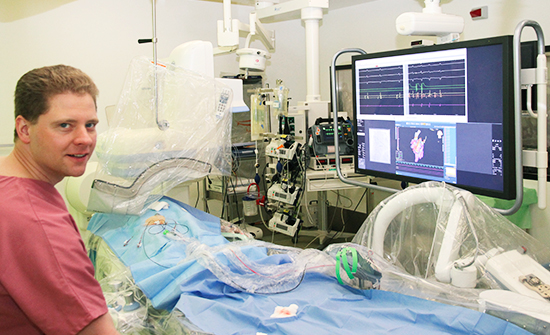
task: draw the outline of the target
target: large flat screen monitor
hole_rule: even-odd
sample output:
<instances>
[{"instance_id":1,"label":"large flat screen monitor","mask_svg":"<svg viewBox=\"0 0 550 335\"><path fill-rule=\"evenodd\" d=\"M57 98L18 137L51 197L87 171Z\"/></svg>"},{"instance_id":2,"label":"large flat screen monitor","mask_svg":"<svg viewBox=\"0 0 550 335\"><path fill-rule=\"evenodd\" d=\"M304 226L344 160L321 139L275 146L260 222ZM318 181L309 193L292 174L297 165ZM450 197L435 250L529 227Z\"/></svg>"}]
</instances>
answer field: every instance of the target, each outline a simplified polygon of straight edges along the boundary
<instances>
[{"instance_id":1,"label":"large flat screen monitor","mask_svg":"<svg viewBox=\"0 0 550 335\"><path fill-rule=\"evenodd\" d=\"M478 194L512 200L515 196L515 163L513 69L513 40L511 35L470 41L369 54L352 57L356 172L364 174L417 183L428 180L443 181Z\"/></svg>"}]
</instances>

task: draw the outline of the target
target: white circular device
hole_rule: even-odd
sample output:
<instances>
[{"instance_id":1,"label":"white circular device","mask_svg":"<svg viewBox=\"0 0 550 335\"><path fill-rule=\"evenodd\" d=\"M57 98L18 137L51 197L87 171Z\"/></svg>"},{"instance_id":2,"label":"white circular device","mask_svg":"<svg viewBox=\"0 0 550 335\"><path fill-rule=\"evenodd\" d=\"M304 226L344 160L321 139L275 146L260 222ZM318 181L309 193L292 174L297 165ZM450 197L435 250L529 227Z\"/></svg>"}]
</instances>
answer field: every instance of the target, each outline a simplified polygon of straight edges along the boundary
<instances>
[{"instance_id":1,"label":"white circular device","mask_svg":"<svg viewBox=\"0 0 550 335\"><path fill-rule=\"evenodd\" d=\"M244 48L236 51L236 54L240 57L239 62L239 68L243 69L255 71L265 71L266 59L270 58L270 54L265 51L260 49L248 48Z\"/></svg>"}]
</instances>

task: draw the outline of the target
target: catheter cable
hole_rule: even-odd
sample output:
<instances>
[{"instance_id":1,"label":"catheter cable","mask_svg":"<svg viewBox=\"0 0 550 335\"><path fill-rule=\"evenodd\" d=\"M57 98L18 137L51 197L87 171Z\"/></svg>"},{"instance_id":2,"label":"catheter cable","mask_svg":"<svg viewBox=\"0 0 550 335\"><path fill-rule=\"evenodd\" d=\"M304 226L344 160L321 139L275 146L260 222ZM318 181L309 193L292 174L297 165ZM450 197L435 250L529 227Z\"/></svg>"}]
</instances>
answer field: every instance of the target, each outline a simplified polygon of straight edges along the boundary
<instances>
[{"instance_id":1,"label":"catheter cable","mask_svg":"<svg viewBox=\"0 0 550 335\"><path fill-rule=\"evenodd\" d=\"M167 222L160 224L153 225L149 225L145 227L139 243L138 242L138 247L143 246L143 251L148 260L161 267L166 268L171 268L171 266L164 265L154 260L153 257L157 256L163 251L167 244L165 243L156 251L155 255L151 256L147 253L145 242L145 237L147 234L152 235L161 235L166 238L169 233L173 234L180 239L184 239L183 235L189 233L189 227L185 225L178 225L178 222L176 220L172 220L174 223L173 227L170 227ZM178 226L183 228L184 226L185 230L183 233L178 230ZM154 227L160 227L159 231L154 231ZM170 230L167 229L170 228Z\"/></svg>"},{"instance_id":2,"label":"catheter cable","mask_svg":"<svg viewBox=\"0 0 550 335\"><path fill-rule=\"evenodd\" d=\"M191 252L191 259L197 259L199 263L208 269L222 282L241 291L259 294L276 294L289 292L295 289L302 283L307 271L318 269L330 269L334 267L334 259L328 255L312 249L306 250L283 246L269 245L261 241L252 241L248 242L242 241L212 248L200 247ZM264 259L260 260L250 259L248 253L252 247L266 248L268 258L275 257L275 262L271 262ZM283 255L288 256L289 262L280 262L276 259Z\"/></svg>"}]
</instances>

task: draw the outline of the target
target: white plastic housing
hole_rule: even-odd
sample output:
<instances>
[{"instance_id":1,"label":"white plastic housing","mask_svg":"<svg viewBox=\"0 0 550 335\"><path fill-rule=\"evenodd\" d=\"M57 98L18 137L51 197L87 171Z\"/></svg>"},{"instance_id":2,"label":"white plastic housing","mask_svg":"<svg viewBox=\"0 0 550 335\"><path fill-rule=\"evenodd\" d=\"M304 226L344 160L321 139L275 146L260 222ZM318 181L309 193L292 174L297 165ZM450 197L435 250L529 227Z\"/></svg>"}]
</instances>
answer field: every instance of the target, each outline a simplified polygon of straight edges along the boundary
<instances>
[{"instance_id":1,"label":"white plastic housing","mask_svg":"<svg viewBox=\"0 0 550 335\"><path fill-rule=\"evenodd\" d=\"M396 20L396 28L398 33L402 35L436 36L441 36L453 33L462 33L464 26L464 17L459 16L435 13L424 13L408 12L400 15Z\"/></svg>"},{"instance_id":2,"label":"white plastic housing","mask_svg":"<svg viewBox=\"0 0 550 335\"><path fill-rule=\"evenodd\" d=\"M166 61L171 64L196 72L209 77L214 77L213 47L211 42L196 40L188 42L182 44L173 49Z\"/></svg>"},{"instance_id":3,"label":"white plastic housing","mask_svg":"<svg viewBox=\"0 0 550 335\"><path fill-rule=\"evenodd\" d=\"M230 87L233 93L233 97L231 106L231 110L233 113L242 112L247 112L250 110L244 101L243 96L243 82L241 79L221 78L214 78L218 81Z\"/></svg>"},{"instance_id":4,"label":"white plastic housing","mask_svg":"<svg viewBox=\"0 0 550 335\"><path fill-rule=\"evenodd\" d=\"M239 67L242 69L254 70L261 71L265 71L266 59L271 57L266 51L260 49L248 48L244 48L239 50L235 53L240 57L239 62Z\"/></svg>"},{"instance_id":5,"label":"white plastic housing","mask_svg":"<svg viewBox=\"0 0 550 335\"><path fill-rule=\"evenodd\" d=\"M217 42L218 46L223 47L231 47L239 45L239 28L240 22L236 19L226 21L220 20L217 21ZM229 26L224 26L227 24Z\"/></svg>"},{"instance_id":6,"label":"white plastic housing","mask_svg":"<svg viewBox=\"0 0 550 335\"><path fill-rule=\"evenodd\" d=\"M525 275L532 274L538 277L542 282L546 284L550 283L550 272L526 254L521 254L515 250L511 250L488 259L486 266L486 270L508 289L510 290L535 299L545 301L545 299L535 291L528 288L519 280L520 277Z\"/></svg>"}]
</instances>

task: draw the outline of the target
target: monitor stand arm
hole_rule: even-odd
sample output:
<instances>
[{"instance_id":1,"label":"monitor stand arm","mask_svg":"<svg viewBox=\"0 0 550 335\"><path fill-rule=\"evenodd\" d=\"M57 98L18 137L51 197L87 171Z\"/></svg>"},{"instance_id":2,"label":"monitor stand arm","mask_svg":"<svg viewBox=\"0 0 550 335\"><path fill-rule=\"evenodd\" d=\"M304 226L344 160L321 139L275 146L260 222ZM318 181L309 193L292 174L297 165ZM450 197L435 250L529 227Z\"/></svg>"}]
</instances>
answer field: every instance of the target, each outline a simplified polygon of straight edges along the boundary
<instances>
[{"instance_id":1,"label":"monitor stand arm","mask_svg":"<svg viewBox=\"0 0 550 335\"><path fill-rule=\"evenodd\" d=\"M334 131L335 159L337 176L343 182L352 185L393 193L397 192L398 190L392 188L384 187L351 179L344 176L341 170L339 147L338 131ZM339 51L333 56L331 68L331 96L333 102L337 102L336 91L336 61L341 54L350 53L358 53L364 55L367 53L363 50L358 48L350 48L348 49L343 49ZM333 125L338 125L338 116L337 105L336 103L332 103Z\"/></svg>"},{"instance_id":2,"label":"monitor stand arm","mask_svg":"<svg viewBox=\"0 0 550 335\"><path fill-rule=\"evenodd\" d=\"M517 25L514 34L514 95L515 111L514 115L515 131L515 140L516 150L515 154L516 166L516 198L512 207L508 209L494 209L502 215L511 215L518 211L523 201L523 159L522 126L521 120L522 116L521 99L521 34L524 27L531 26L535 31L537 35L538 46L537 69L537 85L539 102L537 122L538 126L537 131L539 137L538 144L537 160L539 187L537 191L539 203L539 208L544 209L546 206L546 172L547 164L546 133L546 122L547 118L546 113L546 63L544 37L541 27L537 22L529 20L524 20ZM541 137L544 137L541 142Z\"/></svg>"}]
</instances>

